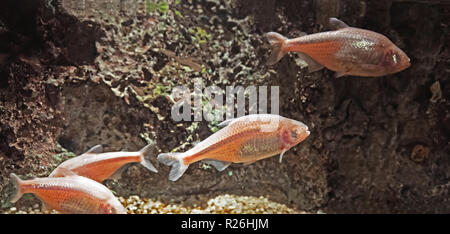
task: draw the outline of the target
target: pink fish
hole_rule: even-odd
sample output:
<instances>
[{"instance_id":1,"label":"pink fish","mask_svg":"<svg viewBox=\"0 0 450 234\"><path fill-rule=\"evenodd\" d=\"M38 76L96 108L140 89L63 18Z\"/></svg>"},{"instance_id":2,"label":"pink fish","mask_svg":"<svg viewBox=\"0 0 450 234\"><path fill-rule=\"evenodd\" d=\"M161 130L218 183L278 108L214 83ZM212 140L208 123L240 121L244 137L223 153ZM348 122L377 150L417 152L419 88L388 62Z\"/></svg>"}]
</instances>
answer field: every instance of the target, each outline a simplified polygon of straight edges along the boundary
<instances>
[{"instance_id":1,"label":"pink fish","mask_svg":"<svg viewBox=\"0 0 450 234\"><path fill-rule=\"evenodd\" d=\"M335 18L330 18L330 25L336 29L335 31L322 32L304 36L293 39L289 39L275 32L270 32L266 34L269 41L273 48L273 50L268 60L269 65L276 64L287 52L298 52L301 59L305 61L308 65L309 72L313 72L321 69L324 67L337 72L336 77L351 75L369 77L376 77L396 73L402 71L410 66L410 60L406 54L394 44L385 36L375 32L358 28L350 27L343 22Z\"/></svg>"},{"instance_id":2,"label":"pink fish","mask_svg":"<svg viewBox=\"0 0 450 234\"><path fill-rule=\"evenodd\" d=\"M93 147L85 153L79 156L63 162L51 173L49 177L58 177L62 176L61 169L65 169L70 170L81 176L87 177L96 181L101 182L110 177L120 168L129 163L139 162L142 165L149 170L156 173L157 169L145 157L152 153L153 145L155 144L149 144L137 152L112 152L102 153L102 145L97 145ZM120 174L121 170L117 173Z\"/></svg>"},{"instance_id":3,"label":"pink fish","mask_svg":"<svg viewBox=\"0 0 450 234\"><path fill-rule=\"evenodd\" d=\"M23 194L28 193L33 193L42 200L44 209L53 209L63 213L108 214L126 214L126 210L123 206L107 187L100 183L85 177L79 176L68 170L62 170L61 173L65 174L65 177L53 178L37 178L24 181L12 172L11 179L17 190L10 202L15 202L20 199Z\"/></svg>"},{"instance_id":4,"label":"pink fish","mask_svg":"<svg viewBox=\"0 0 450 234\"><path fill-rule=\"evenodd\" d=\"M186 152L182 153L165 153L158 155L158 161L167 165L172 166L169 176L170 180L175 181L179 179L187 169L190 164L201 160L214 166L217 170L221 171L228 167L232 162L249 164L265 158L280 154L280 163L285 152L308 137L310 133L307 126L301 122L283 117L278 115L268 114L258 114L254 115L249 115L225 121L218 125L224 127Z\"/></svg>"}]
</instances>

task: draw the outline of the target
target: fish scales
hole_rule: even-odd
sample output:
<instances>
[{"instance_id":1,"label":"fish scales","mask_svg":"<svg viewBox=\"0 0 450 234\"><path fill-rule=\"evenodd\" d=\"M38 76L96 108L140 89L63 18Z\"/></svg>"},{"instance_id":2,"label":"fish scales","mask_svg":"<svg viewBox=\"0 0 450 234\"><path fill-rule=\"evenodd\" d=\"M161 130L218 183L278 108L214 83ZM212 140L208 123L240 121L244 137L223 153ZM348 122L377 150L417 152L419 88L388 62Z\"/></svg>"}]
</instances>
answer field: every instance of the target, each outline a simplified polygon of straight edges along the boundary
<instances>
[{"instance_id":1,"label":"fish scales","mask_svg":"<svg viewBox=\"0 0 450 234\"><path fill-rule=\"evenodd\" d=\"M250 139L243 143L239 151L240 157L242 161L251 160L255 160L255 159L276 154L281 152L280 147L282 143L278 134L274 135L264 136L263 137Z\"/></svg>"},{"instance_id":2,"label":"fish scales","mask_svg":"<svg viewBox=\"0 0 450 234\"><path fill-rule=\"evenodd\" d=\"M80 176L69 170L62 168L61 172L63 176L53 178L49 177L45 178L37 178L25 181L18 178L15 174L11 174L11 178L17 190L11 201L16 202L24 193L33 193L48 207L63 213L127 213L122 204L117 200L109 189L102 184L88 178Z\"/></svg>"},{"instance_id":3,"label":"fish scales","mask_svg":"<svg viewBox=\"0 0 450 234\"><path fill-rule=\"evenodd\" d=\"M239 149L240 145L249 140L255 137L258 137L258 133L260 132L262 124L268 124L270 121L257 121L250 123L236 123L235 125L220 130L215 134L208 138L204 141L200 143L190 151L187 151L186 154L190 154L191 156L186 157L185 162L192 163L207 158L214 158L219 160L230 161L240 160L239 155ZM231 145L237 145L237 147L231 147Z\"/></svg>"}]
</instances>

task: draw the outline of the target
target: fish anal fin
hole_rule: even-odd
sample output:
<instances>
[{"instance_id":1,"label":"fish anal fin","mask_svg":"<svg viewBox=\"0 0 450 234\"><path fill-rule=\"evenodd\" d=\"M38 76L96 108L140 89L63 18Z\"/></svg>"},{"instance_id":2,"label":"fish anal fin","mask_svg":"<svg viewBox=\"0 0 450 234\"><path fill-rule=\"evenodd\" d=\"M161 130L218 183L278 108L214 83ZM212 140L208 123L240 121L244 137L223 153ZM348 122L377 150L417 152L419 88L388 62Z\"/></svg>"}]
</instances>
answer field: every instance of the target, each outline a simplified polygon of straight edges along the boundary
<instances>
[{"instance_id":1,"label":"fish anal fin","mask_svg":"<svg viewBox=\"0 0 450 234\"><path fill-rule=\"evenodd\" d=\"M340 20L336 18L330 18L329 21L330 27L335 30L337 30L349 27L347 24Z\"/></svg>"},{"instance_id":2,"label":"fish anal fin","mask_svg":"<svg viewBox=\"0 0 450 234\"><path fill-rule=\"evenodd\" d=\"M117 180L119 180L122 176L122 175L131 165L132 164L127 164L121 167L111 175L108 179Z\"/></svg>"},{"instance_id":3,"label":"fish anal fin","mask_svg":"<svg viewBox=\"0 0 450 234\"><path fill-rule=\"evenodd\" d=\"M226 169L230 164L231 166L231 162L222 161L218 160L210 159L204 159L202 161L215 167L218 171L222 171Z\"/></svg>"},{"instance_id":4,"label":"fish anal fin","mask_svg":"<svg viewBox=\"0 0 450 234\"><path fill-rule=\"evenodd\" d=\"M301 53L299 52L298 54L299 58L307 63L308 67L308 73L310 73L323 69L324 67L323 65L319 63L315 60L306 54L305 53Z\"/></svg>"},{"instance_id":5,"label":"fish anal fin","mask_svg":"<svg viewBox=\"0 0 450 234\"><path fill-rule=\"evenodd\" d=\"M287 148L283 149L283 150L280 155L280 158L279 162L281 163L284 155L288 149Z\"/></svg>"}]
</instances>

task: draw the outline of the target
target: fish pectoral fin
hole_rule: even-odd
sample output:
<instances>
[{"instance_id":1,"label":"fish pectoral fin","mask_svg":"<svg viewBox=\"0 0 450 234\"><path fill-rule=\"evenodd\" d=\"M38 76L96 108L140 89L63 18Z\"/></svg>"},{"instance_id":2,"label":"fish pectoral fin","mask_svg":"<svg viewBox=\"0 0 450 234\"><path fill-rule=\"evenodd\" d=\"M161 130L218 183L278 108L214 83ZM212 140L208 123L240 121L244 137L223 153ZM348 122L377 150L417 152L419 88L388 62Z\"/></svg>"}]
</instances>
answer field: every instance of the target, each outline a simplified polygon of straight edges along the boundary
<instances>
[{"instance_id":1,"label":"fish pectoral fin","mask_svg":"<svg viewBox=\"0 0 450 234\"><path fill-rule=\"evenodd\" d=\"M340 20L336 18L330 18L329 21L330 27L335 30L339 30L340 29L350 27L347 24Z\"/></svg>"},{"instance_id":2,"label":"fish pectoral fin","mask_svg":"<svg viewBox=\"0 0 450 234\"><path fill-rule=\"evenodd\" d=\"M83 154L95 154L102 153L103 151L103 149L102 145L98 144L100 145L96 145L91 148L86 152Z\"/></svg>"},{"instance_id":3,"label":"fish pectoral fin","mask_svg":"<svg viewBox=\"0 0 450 234\"><path fill-rule=\"evenodd\" d=\"M353 63L355 62L348 63L342 62L341 65L344 68L341 70L336 72L334 75L335 78L338 78L351 74L351 73L354 69L354 65L355 66ZM360 64L356 66L360 66L362 64Z\"/></svg>"},{"instance_id":4,"label":"fish pectoral fin","mask_svg":"<svg viewBox=\"0 0 450 234\"><path fill-rule=\"evenodd\" d=\"M285 153L288 149L283 149L283 150L280 155L280 164L282 161L283 157Z\"/></svg>"},{"instance_id":5,"label":"fish pectoral fin","mask_svg":"<svg viewBox=\"0 0 450 234\"><path fill-rule=\"evenodd\" d=\"M304 61L308 64L308 73L310 73L323 69L324 67L323 65L319 63L315 60L306 54L305 53L301 53L299 52L298 54L300 59Z\"/></svg>"},{"instance_id":6,"label":"fish pectoral fin","mask_svg":"<svg viewBox=\"0 0 450 234\"><path fill-rule=\"evenodd\" d=\"M226 169L230 164L231 166L231 162L222 161L218 160L210 159L204 159L202 161L215 167L218 171L222 171Z\"/></svg>"}]
</instances>

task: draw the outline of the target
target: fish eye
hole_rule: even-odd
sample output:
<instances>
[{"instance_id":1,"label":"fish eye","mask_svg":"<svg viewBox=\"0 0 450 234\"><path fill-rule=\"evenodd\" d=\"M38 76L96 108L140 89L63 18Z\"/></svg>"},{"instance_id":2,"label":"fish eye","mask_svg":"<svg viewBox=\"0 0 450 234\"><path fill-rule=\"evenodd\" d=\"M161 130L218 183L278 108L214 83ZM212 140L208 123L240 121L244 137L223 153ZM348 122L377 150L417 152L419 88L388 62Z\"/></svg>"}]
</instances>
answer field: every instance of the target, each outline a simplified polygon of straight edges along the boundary
<instances>
[{"instance_id":1,"label":"fish eye","mask_svg":"<svg viewBox=\"0 0 450 234\"><path fill-rule=\"evenodd\" d=\"M298 136L296 131L294 130L292 130L291 133L291 138L296 139L297 139L297 135Z\"/></svg>"},{"instance_id":2,"label":"fish eye","mask_svg":"<svg viewBox=\"0 0 450 234\"><path fill-rule=\"evenodd\" d=\"M400 62L400 56L398 56L395 52L392 57L394 64L396 64Z\"/></svg>"}]
</instances>

